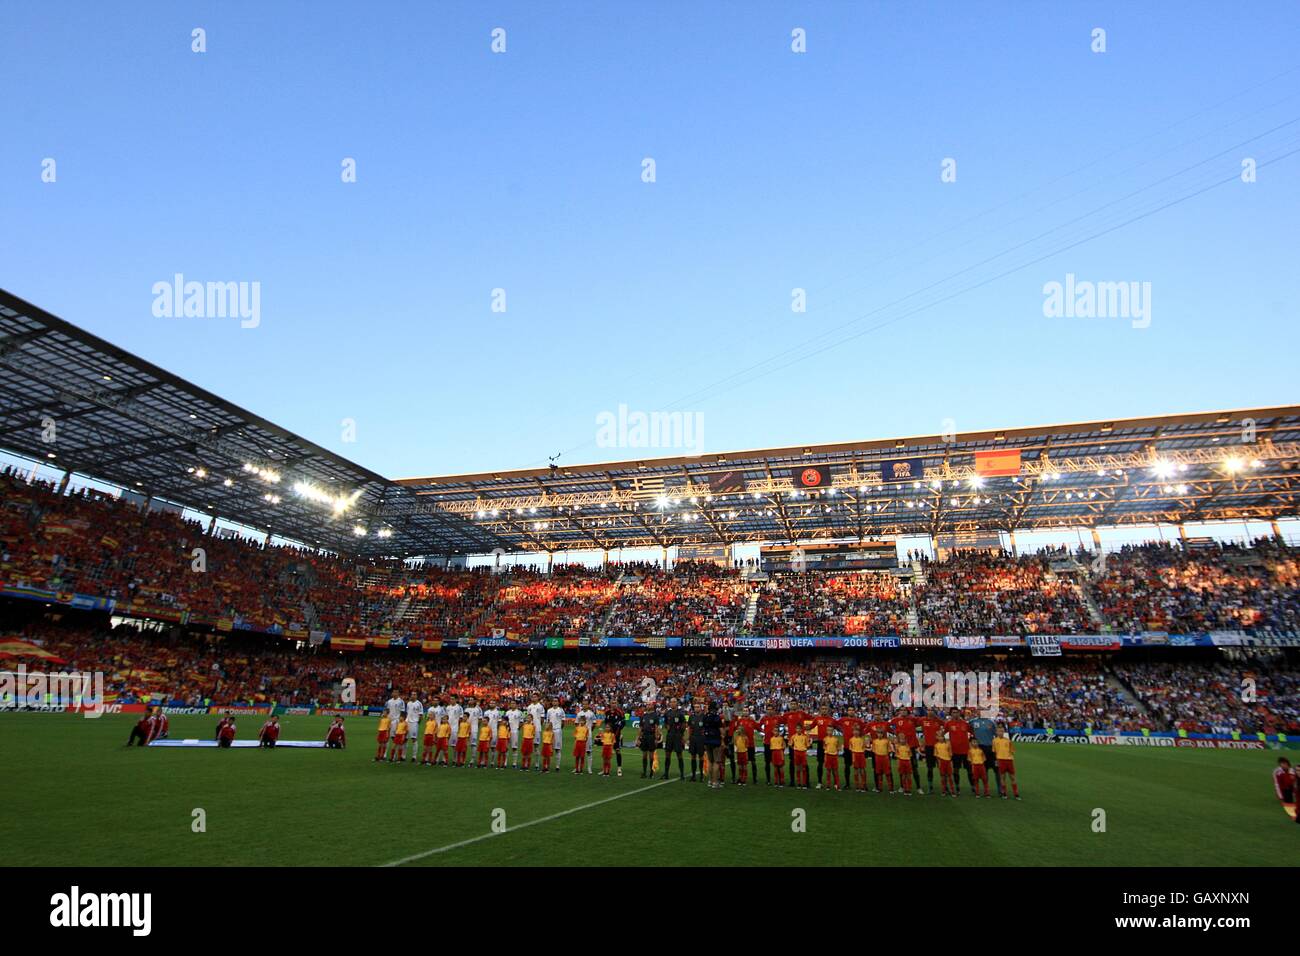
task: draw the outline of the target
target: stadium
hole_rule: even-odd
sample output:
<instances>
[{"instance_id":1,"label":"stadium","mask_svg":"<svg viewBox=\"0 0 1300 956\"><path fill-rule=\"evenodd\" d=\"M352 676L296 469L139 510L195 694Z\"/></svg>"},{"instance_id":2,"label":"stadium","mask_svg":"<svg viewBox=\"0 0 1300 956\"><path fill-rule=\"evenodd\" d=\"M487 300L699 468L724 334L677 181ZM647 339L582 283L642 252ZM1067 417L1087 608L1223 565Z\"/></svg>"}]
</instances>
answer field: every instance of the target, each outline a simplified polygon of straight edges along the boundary
<instances>
[{"instance_id":1,"label":"stadium","mask_svg":"<svg viewBox=\"0 0 1300 956\"><path fill-rule=\"evenodd\" d=\"M517 8L504 28L463 11L421 11L412 23L448 30L439 60L401 48L392 23L326 24L288 51L284 11L217 12L201 27L168 10L104 24L141 59L140 74L110 69L97 93L46 37L33 46L82 79L49 95L85 124L63 142L43 116L22 115L16 141L41 154L41 182L15 189L12 254L0 261L0 832L10 866L33 867L34 910L56 926L104 926L94 893L141 886L172 921L227 879L217 868L454 868L854 867L867 894L930 867L1028 894L1050 867L1054 899L1085 900L1097 925L1152 914L1182 928L1251 926L1243 871L1291 865L1300 828L1300 407L1294 400L1294 287L1295 137L1289 56L1270 30L1223 21L1224 90L1193 85L1170 55L1109 49L1159 32L1142 12L1111 12L1106 30L1035 12L1008 32L1021 60L995 55L994 27L963 14L939 27L900 13L818 11L801 24L773 6L740 23L711 12L700 23L736 27L724 46L689 38L679 67L664 59L675 31L644 11L603 48L604 10L580 27ZM1134 89L1146 97L1067 142L1046 142L1021 121L1058 103L1124 103ZM917 49L1016 87L935 91ZM214 137L183 106L244 110L250 136ZM158 114L184 116L162 155L144 152L135 133ZM878 29L889 39L888 67L864 65L858 42ZM292 878L274 905L308 906L321 884ZM31 11L6 14L12 28L56 25ZM777 130L775 115L801 116L807 136ZM973 899L981 921L1003 904Z\"/></svg>"},{"instance_id":2,"label":"stadium","mask_svg":"<svg viewBox=\"0 0 1300 956\"><path fill-rule=\"evenodd\" d=\"M666 814L692 843L708 841L689 827L695 752L673 765L663 713L717 700L733 738L739 721L798 713L894 723L901 713L993 714L1015 742L1027 800L1012 808L963 807L945 838L1008 824L994 812L1020 815L1021 837L1043 862L1137 863L1286 861L1291 849L1276 838L1280 799L1266 784L1278 751L1300 735L1295 646L1300 607L1295 505L1300 407L1264 408L443 477L383 479L6 293L0 294L6 441L58 481L10 467L4 476L6 662L29 669L103 675L103 687L10 690L9 709L72 712L56 720L20 712L2 718L45 774L21 782L32 812L67 813L48 754L66 755L68 776L86 768L158 795L160 811L205 774L238 775L255 791L269 775L292 794L369 787L376 802L393 788L450 787L467 815L429 828L426 862L508 862L529 853L589 864L592 848L562 835L602 826L617 849L648 815ZM497 723L505 735L504 765L519 770L520 732L504 716L538 701L561 708L556 769L569 769L578 713L598 727L621 715L616 775L541 785L498 770ZM395 745L372 752L375 728L392 698L430 712L457 705L476 743L480 724L491 736L487 767L416 759L416 730L404 766L392 767ZM312 844L206 841L212 861L251 863L403 862L405 846L359 828L331 845L330 807L304 828ZM285 740L323 746L335 717L345 717L345 752L232 762L212 747L216 720L235 716L241 743L257 744L269 716L280 715ZM808 782L830 818L859 811L847 799L910 796L911 779L872 779L830 781L821 753ZM473 841L474 814L489 804L530 820L627 796L643 805L588 809L505 841ZM78 844L97 863L163 864L178 847L129 837L113 816L102 846ZM918 844L914 861L874 833L869 841L806 844L824 863L923 862L934 849ZM773 787L770 748L754 749L743 813L789 816L784 788ZM1218 800L1238 805L1213 848L1179 842L1189 815L1216 814ZM151 749L187 744L197 752L121 756L129 730L158 712L168 727L146 730ZM1088 846L1093 807L1146 838ZM1107 549L1102 535L1130 526L1172 530L1165 541ZM1022 551L1016 535L1066 528L1066 543ZM768 849L725 842L710 857L757 863ZM652 720L663 728L649 750L656 781L647 785L639 727ZM871 809L902 829L932 806ZM266 532L263 540L217 534L217 517ZM917 762L916 790L945 797L934 771ZM1188 527L1241 529L1233 544L1188 532ZM726 749L723 786L738 782L735 744ZM1063 812L1081 820L1074 840L1054 833ZM957 690L924 678L931 673L974 677ZM41 419L60 423L56 452L41 438ZM50 834L35 826L24 839L44 845ZM664 781L685 785L634 796Z\"/></svg>"}]
</instances>

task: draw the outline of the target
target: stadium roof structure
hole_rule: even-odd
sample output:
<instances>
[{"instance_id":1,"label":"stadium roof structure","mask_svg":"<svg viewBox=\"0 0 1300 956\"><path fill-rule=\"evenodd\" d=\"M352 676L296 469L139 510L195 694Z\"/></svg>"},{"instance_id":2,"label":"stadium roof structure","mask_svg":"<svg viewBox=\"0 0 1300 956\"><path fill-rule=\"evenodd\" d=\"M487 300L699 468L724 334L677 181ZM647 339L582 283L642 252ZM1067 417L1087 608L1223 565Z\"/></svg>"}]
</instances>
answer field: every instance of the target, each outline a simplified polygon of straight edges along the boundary
<instances>
[{"instance_id":1,"label":"stadium roof structure","mask_svg":"<svg viewBox=\"0 0 1300 956\"><path fill-rule=\"evenodd\" d=\"M311 545L359 555L399 556L711 545L875 540L894 536L1225 520L1265 521L1297 515L1300 498L1300 406L1247 409L665 458L649 458L548 468L389 480L150 364L0 289L0 449Z\"/></svg>"},{"instance_id":2,"label":"stadium roof structure","mask_svg":"<svg viewBox=\"0 0 1300 956\"><path fill-rule=\"evenodd\" d=\"M528 550L672 546L714 543L860 541L896 536L1224 520L1269 520L1296 515L1300 497L1300 407L1288 406L925 436L455 476L400 479L429 509L464 517Z\"/></svg>"},{"instance_id":3,"label":"stadium roof structure","mask_svg":"<svg viewBox=\"0 0 1300 956\"><path fill-rule=\"evenodd\" d=\"M304 543L340 552L447 553L487 550L504 545L492 533L454 515L409 511L400 530L382 524L385 507L408 492L381 476L147 362L7 292L0 290L0 448L64 469ZM332 503L340 498L352 502L336 514ZM359 524L369 529L365 539L355 535Z\"/></svg>"}]
</instances>

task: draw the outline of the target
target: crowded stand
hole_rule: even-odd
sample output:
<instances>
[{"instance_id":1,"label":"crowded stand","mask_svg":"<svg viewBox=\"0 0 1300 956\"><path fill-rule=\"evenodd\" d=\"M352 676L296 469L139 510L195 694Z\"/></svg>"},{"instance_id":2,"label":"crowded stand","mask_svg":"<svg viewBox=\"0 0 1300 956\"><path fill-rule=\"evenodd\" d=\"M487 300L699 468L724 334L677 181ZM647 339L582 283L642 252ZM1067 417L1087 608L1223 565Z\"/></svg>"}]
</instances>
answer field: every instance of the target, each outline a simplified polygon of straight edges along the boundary
<instances>
[{"instance_id":1,"label":"crowded stand","mask_svg":"<svg viewBox=\"0 0 1300 956\"><path fill-rule=\"evenodd\" d=\"M1266 539L1247 549L1231 547L1209 551L1192 551L1167 544L1132 545L1106 557L1105 574L1091 585L1104 615L1121 633L1155 629L1177 634L1200 630L1277 630L1293 632L1300 628L1300 566L1292 551Z\"/></svg>"},{"instance_id":2,"label":"crowded stand","mask_svg":"<svg viewBox=\"0 0 1300 956\"><path fill-rule=\"evenodd\" d=\"M926 562L925 583L916 587L917 616L924 634L1080 634L1096 628L1082 599L1073 584L1052 575L1044 555L1023 556L979 551L955 554L942 563Z\"/></svg>"},{"instance_id":3,"label":"crowded stand","mask_svg":"<svg viewBox=\"0 0 1300 956\"><path fill-rule=\"evenodd\" d=\"M1169 662L1116 662L1112 669L1120 681L1142 700L1154 722L1171 729L1191 732L1228 734L1240 732L1288 733L1300 725L1300 676L1294 670L1217 664L1190 667Z\"/></svg>"},{"instance_id":4,"label":"crowded stand","mask_svg":"<svg viewBox=\"0 0 1300 956\"><path fill-rule=\"evenodd\" d=\"M670 571L660 568L643 568L622 582L617 599L610 611L604 634L615 637L696 634L734 633L741 624L750 588L737 570L702 562L680 562Z\"/></svg>"},{"instance_id":5,"label":"crowded stand","mask_svg":"<svg viewBox=\"0 0 1300 956\"><path fill-rule=\"evenodd\" d=\"M213 534L173 510L153 510L90 489L61 495L51 483L31 482L12 470L0 475L0 581L6 588L72 592L115 601L119 609L137 608L143 617L161 609L208 622L239 620L241 628L258 631L319 630L338 635L392 635L417 639L496 634L569 638L751 633L772 636L907 634L914 609L917 633L929 635L1080 634L1108 627L1115 632L1227 630L1295 632L1300 629L1300 562L1291 549L1274 541L1198 552L1165 544L1128 547L1107 556L1103 573L1092 581L1054 574L1049 556L972 551L919 562L922 572L910 587L884 572L778 572L765 581L751 581L751 569L684 561L670 568L649 564L556 567L550 574L518 568L503 571L406 564L398 560L362 560ZM1091 589L1098 611L1091 613L1081 588ZM195 548L205 552L202 573L193 567Z\"/></svg>"},{"instance_id":6,"label":"crowded stand","mask_svg":"<svg viewBox=\"0 0 1300 956\"><path fill-rule=\"evenodd\" d=\"M750 631L755 634L802 636L833 634L873 636L906 633L908 602L893 575L879 572L819 574L812 571L776 575L758 590L757 613Z\"/></svg>"}]
</instances>

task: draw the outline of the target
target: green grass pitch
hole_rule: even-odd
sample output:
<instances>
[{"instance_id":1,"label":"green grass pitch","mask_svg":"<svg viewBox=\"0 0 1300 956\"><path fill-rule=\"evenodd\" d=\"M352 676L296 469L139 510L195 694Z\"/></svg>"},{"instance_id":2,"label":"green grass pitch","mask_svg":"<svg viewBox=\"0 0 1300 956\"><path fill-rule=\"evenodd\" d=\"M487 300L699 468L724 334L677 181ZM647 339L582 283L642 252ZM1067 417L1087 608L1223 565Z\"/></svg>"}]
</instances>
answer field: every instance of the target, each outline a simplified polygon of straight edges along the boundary
<instances>
[{"instance_id":1,"label":"green grass pitch","mask_svg":"<svg viewBox=\"0 0 1300 956\"><path fill-rule=\"evenodd\" d=\"M441 848L406 865L1091 865L1291 865L1300 828L1284 815L1270 789L1276 752L1019 745L1017 758L1023 801L798 791L752 786L711 792L699 784L674 783L643 790L638 752L625 750L623 778L575 777L568 772L546 775L374 764L374 720L349 719L350 748L345 751L303 750L125 749L134 717L1 713L0 838L8 865L382 865ZM328 717L282 717L284 739L321 739ZM211 737L216 717L172 717L171 737ZM206 812L206 833L192 832L192 810ZM261 718L240 718L241 737L253 734ZM1106 832L1093 832L1094 809L1105 810ZM490 835L496 810L504 811L505 833ZM796 809L806 811L806 832L791 830Z\"/></svg>"}]
</instances>

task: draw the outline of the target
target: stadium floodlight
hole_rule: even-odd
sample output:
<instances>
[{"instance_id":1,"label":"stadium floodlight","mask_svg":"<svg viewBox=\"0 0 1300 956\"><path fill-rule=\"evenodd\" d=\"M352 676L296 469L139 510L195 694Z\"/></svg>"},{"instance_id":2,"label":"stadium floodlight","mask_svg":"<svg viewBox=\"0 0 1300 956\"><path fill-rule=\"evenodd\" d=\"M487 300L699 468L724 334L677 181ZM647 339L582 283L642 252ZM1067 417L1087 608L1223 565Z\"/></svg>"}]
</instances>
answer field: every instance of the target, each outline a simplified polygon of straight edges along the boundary
<instances>
[{"instance_id":1,"label":"stadium floodlight","mask_svg":"<svg viewBox=\"0 0 1300 956\"><path fill-rule=\"evenodd\" d=\"M224 487L228 488L233 487L234 481L230 478L226 478L222 483Z\"/></svg>"},{"instance_id":2,"label":"stadium floodlight","mask_svg":"<svg viewBox=\"0 0 1300 956\"><path fill-rule=\"evenodd\" d=\"M1173 474L1175 469L1173 464L1167 461L1162 460L1157 462L1152 466L1152 471L1156 477L1164 479L1169 477Z\"/></svg>"},{"instance_id":3,"label":"stadium floodlight","mask_svg":"<svg viewBox=\"0 0 1300 956\"><path fill-rule=\"evenodd\" d=\"M1106 473L1105 469L1098 469L1097 473L1096 473L1098 477L1105 477Z\"/></svg>"},{"instance_id":4,"label":"stadium floodlight","mask_svg":"<svg viewBox=\"0 0 1300 956\"><path fill-rule=\"evenodd\" d=\"M202 467L198 467L194 473L197 478L201 479L205 478L207 474L206 470Z\"/></svg>"},{"instance_id":5,"label":"stadium floodlight","mask_svg":"<svg viewBox=\"0 0 1300 956\"><path fill-rule=\"evenodd\" d=\"M1263 461L1259 459L1253 459L1250 464L1251 469L1258 469L1263 467Z\"/></svg>"},{"instance_id":6,"label":"stadium floodlight","mask_svg":"<svg viewBox=\"0 0 1300 956\"><path fill-rule=\"evenodd\" d=\"M930 487L934 490L940 490L942 487L942 481L937 479L930 482Z\"/></svg>"},{"instance_id":7,"label":"stadium floodlight","mask_svg":"<svg viewBox=\"0 0 1300 956\"><path fill-rule=\"evenodd\" d=\"M485 516L485 512L481 509L476 512L476 518L482 520Z\"/></svg>"},{"instance_id":8,"label":"stadium floodlight","mask_svg":"<svg viewBox=\"0 0 1300 956\"><path fill-rule=\"evenodd\" d=\"M391 528L382 528L377 532L378 538L389 538L392 536L393 532Z\"/></svg>"},{"instance_id":9,"label":"stadium floodlight","mask_svg":"<svg viewBox=\"0 0 1300 956\"><path fill-rule=\"evenodd\" d=\"M353 529L354 535L358 537L363 537L367 535L367 530L364 526L360 525L356 525Z\"/></svg>"},{"instance_id":10,"label":"stadium floodlight","mask_svg":"<svg viewBox=\"0 0 1300 956\"><path fill-rule=\"evenodd\" d=\"M669 501L668 495L660 494L656 499L656 504L659 509L662 510L668 507Z\"/></svg>"},{"instance_id":11,"label":"stadium floodlight","mask_svg":"<svg viewBox=\"0 0 1300 956\"><path fill-rule=\"evenodd\" d=\"M1234 474L1242 470L1243 464L1242 459L1234 456L1230 456L1224 462L1224 466L1228 474Z\"/></svg>"},{"instance_id":12,"label":"stadium floodlight","mask_svg":"<svg viewBox=\"0 0 1300 956\"><path fill-rule=\"evenodd\" d=\"M1176 488L1177 492L1181 495L1187 493L1188 487L1186 484L1180 484Z\"/></svg>"},{"instance_id":13,"label":"stadium floodlight","mask_svg":"<svg viewBox=\"0 0 1300 956\"><path fill-rule=\"evenodd\" d=\"M244 471L255 475L265 481L272 484L278 484L281 480L280 474L271 469L258 466L251 463L245 463L243 467Z\"/></svg>"},{"instance_id":14,"label":"stadium floodlight","mask_svg":"<svg viewBox=\"0 0 1300 956\"><path fill-rule=\"evenodd\" d=\"M972 488L981 488L984 484L984 479L976 474L969 479L969 483Z\"/></svg>"}]
</instances>

